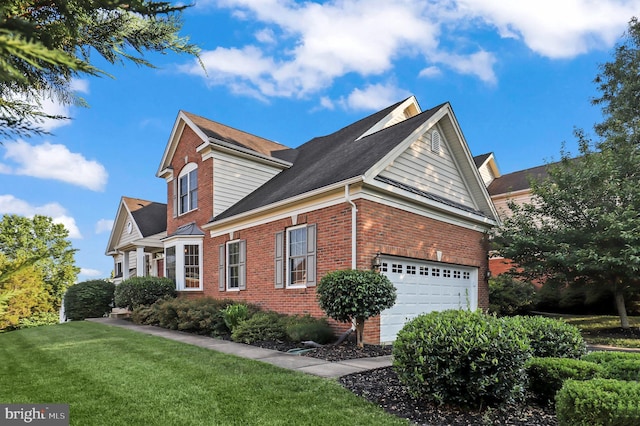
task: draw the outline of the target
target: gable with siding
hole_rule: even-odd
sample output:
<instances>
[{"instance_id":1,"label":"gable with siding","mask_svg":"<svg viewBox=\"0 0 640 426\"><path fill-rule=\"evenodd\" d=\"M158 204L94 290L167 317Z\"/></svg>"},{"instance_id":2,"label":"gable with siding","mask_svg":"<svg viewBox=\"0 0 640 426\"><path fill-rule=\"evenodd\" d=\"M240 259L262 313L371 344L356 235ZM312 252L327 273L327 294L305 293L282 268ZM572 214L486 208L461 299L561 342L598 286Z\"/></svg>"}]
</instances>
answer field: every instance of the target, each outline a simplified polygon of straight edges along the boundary
<instances>
[{"instance_id":1,"label":"gable with siding","mask_svg":"<svg viewBox=\"0 0 640 426\"><path fill-rule=\"evenodd\" d=\"M465 206L476 209L475 204L452 156L448 143L439 131L440 139L439 148L437 152L432 149L431 138L436 128L432 128L417 138L411 145L380 173L381 177L393 180Z\"/></svg>"}]
</instances>

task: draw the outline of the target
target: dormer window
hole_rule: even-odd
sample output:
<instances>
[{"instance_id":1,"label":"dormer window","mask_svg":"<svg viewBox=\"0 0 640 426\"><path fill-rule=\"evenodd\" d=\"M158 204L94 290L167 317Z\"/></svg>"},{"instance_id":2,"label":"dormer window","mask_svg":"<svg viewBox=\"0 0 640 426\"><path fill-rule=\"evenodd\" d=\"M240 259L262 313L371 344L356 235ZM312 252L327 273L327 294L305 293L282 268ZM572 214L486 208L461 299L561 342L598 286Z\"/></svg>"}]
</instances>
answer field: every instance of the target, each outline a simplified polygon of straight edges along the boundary
<instances>
[{"instance_id":1,"label":"dormer window","mask_svg":"<svg viewBox=\"0 0 640 426\"><path fill-rule=\"evenodd\" d=\"M437 130L433 130L431 136L431 148L432 152L439 153L440 151L440 134Z\"/></svg>"},{"instance_id":2,"label":"dormer window","mask_svg":"<svg viewBox=\"0 0 640 426\"><path fill-rule=\"evenodd\" d=\"M178 186L179 214L183 214L196 209L198 206L198 189L197 166L195 163L190 163L183 168L178 178Z\"/></svg>"}]
</instances>

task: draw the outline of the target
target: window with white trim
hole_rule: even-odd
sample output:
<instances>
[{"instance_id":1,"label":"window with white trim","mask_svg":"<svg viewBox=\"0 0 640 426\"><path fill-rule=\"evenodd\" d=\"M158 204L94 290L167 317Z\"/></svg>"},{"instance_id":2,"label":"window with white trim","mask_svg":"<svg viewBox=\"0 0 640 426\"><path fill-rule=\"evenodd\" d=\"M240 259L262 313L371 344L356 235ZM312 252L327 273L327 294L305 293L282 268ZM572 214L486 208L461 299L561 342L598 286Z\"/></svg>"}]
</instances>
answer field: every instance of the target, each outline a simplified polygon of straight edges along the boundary
<instances>
[{"instance_id":1,"label":"window with white trim","mask_svg":"<svg viewBox=\"0 0 640 426\"><path fill-rule=\"evenodd\" d=\"M274 276L275 288L295 288L312 287L316 286L316 262L317 228L317 224L306 224L288 228L285 230L276 232L275 236L274 265L275 272Z\"/></svg>"},{"instance_id":2,"label":"window with white trim","mask_svg":"<svg viewBox=\"0 0 640 426\"><path fill-rule=\"evenodd\" d=\"M196 209L198 206L198 186L197 165L194 163L188 163L182 170L178 178L178 192L179 214L183 214Z\"/></svg>"},{"instance_id":3,"label":"window with white trim","mask_svg":"<svg viewBox=\"0 0 640 426\"><path fill-rule=\"evenodd\" d=\"M197 291L202 290L202 283L203 279L202 274L202 239L191 238L187 240L176 240L165 247L165 276L173 280L176 285L176 290L181 291Z\"/></svg>"},{"instance_id":4,"label":"window with white trim","mask_svg":"<svg viewBox=\"0 0 640 426\"><path fill-rule=\"evenodd\" d=\"M227 243L226 247L227 251L227 280L226 284L227 290L239 290L240 284L240 241L233 241Z\"/></svg>"},{"instance_id":5,"label":"window with white trim","mask_svg":"<svg viewBox=\"0 0 640 426\"><path fill-rule=\"evenodd\" d=\"M306 226L298 227L287 229L287 286L300 286L306 284L307 265L306 261L307 253L307 233Z\"/></svg>"},{"instance_id":6,"label":"window with white trim","mask_svg":"<svg viewBox=\"0 0 640 426\"><path fill-rule=\"evenodd\" d=\"M233 240L219 245L218 274L219 284L218 288L220 292L229 291L239 291L246 290L246 240Z\"/></svg>"},{"instance_id":7,"label":"window with white trim","mask_svg":"<svg viewBox=\"0 0 640 426\"><path fill-rule=\"evenodd\" d=\"M185 279L184 284L185 289L200 289L200 253L199 246L194 244L190 244L188 245L184 245L184 275Z\"/></svg>"}]
</instances>

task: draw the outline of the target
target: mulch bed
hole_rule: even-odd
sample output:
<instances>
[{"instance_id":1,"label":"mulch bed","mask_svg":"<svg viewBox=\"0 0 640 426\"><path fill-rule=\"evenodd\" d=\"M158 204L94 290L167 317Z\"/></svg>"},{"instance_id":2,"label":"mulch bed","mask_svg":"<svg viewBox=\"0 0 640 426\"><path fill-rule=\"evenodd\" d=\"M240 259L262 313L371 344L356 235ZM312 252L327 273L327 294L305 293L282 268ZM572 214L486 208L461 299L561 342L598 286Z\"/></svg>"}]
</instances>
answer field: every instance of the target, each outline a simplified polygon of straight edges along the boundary
<instances>
[{"instance_id":1,"label":"mulch bed","mask_svg":"<svg viewBox=\"0 0 640 426\"><path fill-rule=\"evenodd\" d=\"M430 404L415 400L408 394L391 367L387 367L344 376L338 379L340 384L355 394L368 400L392 414L410 420L413 424L434 426L445 425L455 426L470 425L510 425L517 426L532 425L549 426L558 425L553 409L542 407L532 402L485 408L481 410L466 410L451 406ZM335 362L336 361L367 357L391 355L392 346L365 345L363 349L356 346L354 339L350 338L339 345L327 345L302 354L308 356ZM303 348L303 345L282 342L264 341L254 343L255 346L286 352L291 349Z\"/></svg>"}]
</instances>

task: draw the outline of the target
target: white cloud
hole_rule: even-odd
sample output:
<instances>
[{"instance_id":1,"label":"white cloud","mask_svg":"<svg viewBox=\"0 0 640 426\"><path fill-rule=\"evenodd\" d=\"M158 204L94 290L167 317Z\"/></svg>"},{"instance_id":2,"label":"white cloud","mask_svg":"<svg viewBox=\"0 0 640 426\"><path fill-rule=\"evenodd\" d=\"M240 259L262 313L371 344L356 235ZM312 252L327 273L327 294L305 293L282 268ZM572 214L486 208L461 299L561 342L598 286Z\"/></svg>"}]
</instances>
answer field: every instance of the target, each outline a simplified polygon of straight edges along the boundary
<instances>
[{"instance_id":1,"label":"white cloud","mask_svg":"<svg viewBox=\"0 0 640 426\"><path fill-rule=\"evenodd\" d=\"M70 89L75 92L79 93L88 94L89 92L89 82L88 80L80 79L75 79L71 81L70 85Z\"/></svg>"},{"instance_id":2,"label":"white cloud","mask_svg":"<svg viewBox=\"0 0 640 426\"><path fill-rule=\"evenodd\" d=\"M41 178L58 180L90 189L96 191L103 191L109 177L105 167L96 161L86 159L83 155L70 152L66 146L47 142L40 145L32 145L22 140L12 142L4 142L5 151L4 160L12 160L17 165L0 164L0 172Z\"/></svg>"},{"instance_id":3,"label":"white cloud","mask_svg":"<svg viewBox=\"0 0 640 426\"><path fill-rule=\"evenodd\" d=\"M436 66L429 66L429 67L422 69L419 74L420 77L424 77L429 78L436 77L442 75L442 70Z\"/></svg>"},{"instance_id":4,"label":"white cloud","mask_svg":"<svg viewBox=\"0 0 640 426\"><path fill-rule=\"evenodd\" d=\"M37 214L51 217L54 223L63 224L69 232L69 238L81 240L82 236L74 218L68 215L66 209L58 203L50 203L40 206L34 206L24 200L16 198L15 196L7 194L8 195L0 195L0 214L14 214L30 218Z\"/></svg>"},{"instance_id":5,"label":"white cloud","mask_svg":"<svg viewBox=\"0 0 640 426\"><path fill-rule=\"evenodd\" d=\"M276 42L276 38L273 30L268 28L259 31L255 33L255 37L259 42L267 44L272 44Z\"/></svg>"},{"instance_id":6,"label":"white cloud","mask_svg":"<svg viewBox=\"0 0 640 426\"><path fill-rule=\"evenodd\" d=\"M111 231L113 227L114 221L113 219L101 219L96 223L95 232L97 234L98 234Z\"/></svg>"},{"instance_id":7,"label":"white cloud","mask_svg":"<svg viewBox=\"0 0 640 426\"><path fill-rule=\"evenodd\" d=\"M481 51L467 56L448 54L443 54L439 55L439 59L449 67L461 74L474 75L486 83L494 84L498 81L493 69L496 59L494 55L485 51Z\"/></svg>"},{"instance_id":8,"label":"white cloud","mask_svg":"<svg viewBox=\"0 0 640 426\"><path fill-rule=\"evenodd\" d=\"M81 275L87 277L99 277L103 275L101 271L96 269L86 268L81 268L80 271L79 275Z\"/></svg>"},{"instance_id":9,"label":"white cloud","mask_svg":"<svg viewBox=\"0 0 640 426\"><path fill-rule=\"evenodd\" d=\"M349 109L358 110L372 110L381 109L411 95L410 93L398 88L392 84L376 84L367 86L363 89L354 89L347 97L340 100L340 104Z\"/></svg>"},{"instance_id":10,"label":"white cloud","mask_svg":"<svg viewBox=\"0 0 640 426\"><path fill-rule=\"evenodd\" d=\"M26 97L20 94L9 93L8 97L14 100L28 102L28 103L38 105L41 112L53 116L63 117L64 118L54 119L47 118L32 121L32 124L48 132L71 123L71 106L60 101L54 93L41 93L34 97ZM89 81L81 79L73 79L69 84L69 89L73 92L87 94L89 93Z\"/></svg>"},{"instance_id":11,"label":"white cloud","mask_svg":"<svg viewBox=\"0 0 640 426\"><path fill-rule=\"evenodd\" d=\"M242 19L253 19L278 29L277 33L282 35L276 54L270 56L252 44L239 48L219 48L201 53L201 58L207 70L209 84L228 84L234 92L271 97L301 97L330 86L335 79L349 73L356 73L364 76L379 75L393 69L393 59L399 56L430 52L437 47L436 36L439 28L424 18L425 6L418 1L388 2L380 0L328 2L323 4L311 3L296 3L268 0L259 2L241 1L223 3L235 11L242 11ZM185 72L205 76L195 61L192 65L181 68ZM265 41L265 34L275 37L275 31L267 33L263 29L257 41Z\"/></svg>"},{"instance_id":12,"label":"white cloud","mask_svg":"<svg viewBox=\"0 0 640 426\"><path fill-rule=\"evenodd\" d=\"M435 77L445 69L472 76L491 86L498 81L493 68L498 60L491 46L482 45L485 39L477 36L478 31L497 32L501 37L516 38L537 54L551 58L570 58L593 49L609 48L623 32L629 19L640 10L640 0L567 0L563 1L537 0L506 1L502 0L403 0L390 2L386 0L333 0L320 3L283 0L220 0L216 2L204 0L205 5L229 9L235 18L260 24L262 29L254 33L255 43L239 47L220 47L203 53L201 57L208 72L204 74L197 62L182 67L182 71L202 76L210 85L227 85L232 92L266 100L271 97L304 97L331 87L336 79L352 73L365 78L373 76L389 77L403 60L423 61L420 77Z\"/></svg>"},{"instance_id":13,"label":"white cloud","mask_svg":"<svg viewBox=\"0 0 640 426\"><path fill-rule=\"evenodd\" d=\"M555 0L515 1L493 0L457 0L458 10L464 15L479 19L496 28L501 36L520 38L532 50L540 55L552 58L570 58L593 49L610 47L622 33L631 17L638 14L640 7L638 0L605 0L601 1L585 0L569 0L559 1Z\"/></svg>"}]
</instances>

